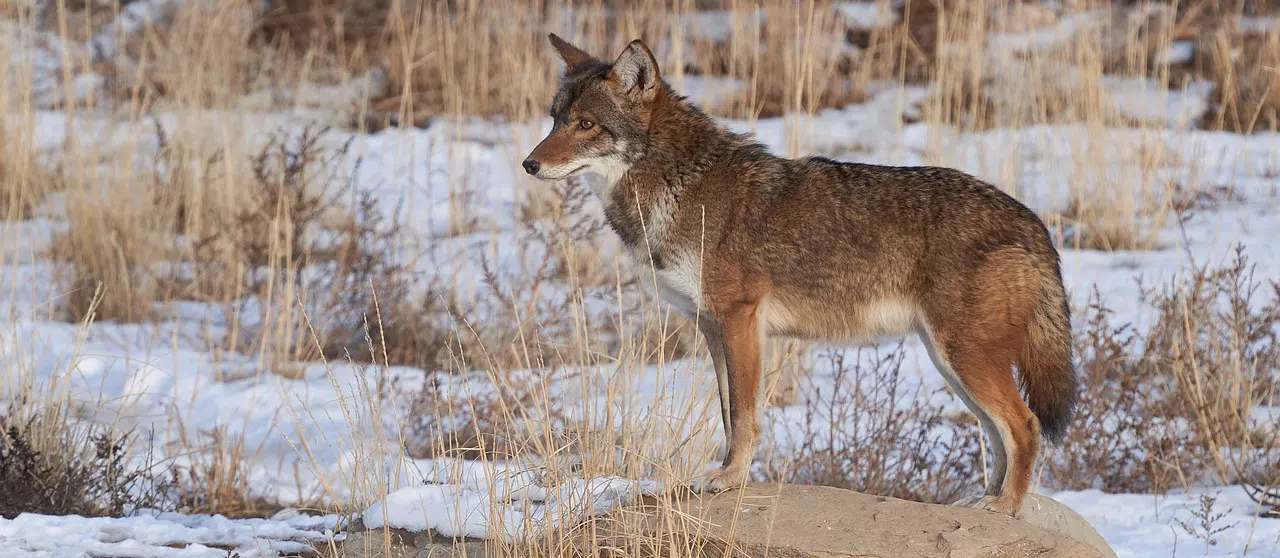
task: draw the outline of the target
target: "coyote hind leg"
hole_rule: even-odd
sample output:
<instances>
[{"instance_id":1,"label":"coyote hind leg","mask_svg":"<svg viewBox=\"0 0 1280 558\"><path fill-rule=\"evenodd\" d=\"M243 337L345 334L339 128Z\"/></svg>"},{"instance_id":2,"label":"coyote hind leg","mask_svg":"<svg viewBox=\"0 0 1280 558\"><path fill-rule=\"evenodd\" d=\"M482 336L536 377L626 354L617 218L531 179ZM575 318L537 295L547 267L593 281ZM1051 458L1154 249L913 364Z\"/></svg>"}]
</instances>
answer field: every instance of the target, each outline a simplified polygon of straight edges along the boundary
<instances>
[{"instance_id":1,"label":"coyote hind leg","mask_svg":"<svg viewBox=\"0 0 1280 558\"><path fill-rule=\"evenodd\" d=\"M1030 487L1034 466L1040 450L1040 424L1021 395L1012 369L1027 339L1028 325L1039 297L1038 274L1025 265L1025 252L1007 251L989 254L985 265L974 274L968 286L961 292L935 300L924 327L935 362L989 434L995 466L983 497L971 505L1016 516Z\"/></svg>"},{"instance_id":2,"label":"coyote hind leg","mask_svg":"<svg viewBox=\"0 0 1280 558\"><path fill-rule=\"evenodd\" d=\"M924 342L933 363L953 390L961 399L978 420L985 434L992 456L992 462L986 482L984 493L988 496L1000 495L1007 467L1007 456L1001 431L985 408L977 403L966 385L959 377L950 363L942 355L928 331L921 331L920 336ZM957 503L959 505L968 505L967 499Z\"/></svg>"}]
</instances>

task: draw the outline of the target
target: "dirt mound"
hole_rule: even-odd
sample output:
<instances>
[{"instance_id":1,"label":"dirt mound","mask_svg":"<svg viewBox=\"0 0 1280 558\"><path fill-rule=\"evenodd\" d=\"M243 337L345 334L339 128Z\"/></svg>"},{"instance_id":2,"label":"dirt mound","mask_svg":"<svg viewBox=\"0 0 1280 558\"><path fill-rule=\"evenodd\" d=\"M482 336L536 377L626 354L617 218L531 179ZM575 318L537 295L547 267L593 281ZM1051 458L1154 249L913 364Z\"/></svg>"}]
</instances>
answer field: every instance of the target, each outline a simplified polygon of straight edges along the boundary
<instances>
[{"instance_id":1,"label":"dirt mound","mask_svg":"<svg viewBox=\"0 0 1280 558\"><path fill-rule=\"evenodd\" d=\"M987 511L950 506L926 504L864 494L836 488L777 484L752 484L743 489L706 497L693 497L683 502L681 511L704 522L701 535L713 541L705 547L717 549L707 554L752 557L823 558L837 556L883 557L915 556L936 557L1107 557L1114 556L1103 540L1075 513L1043 496L1030 496L1024 508L1024 521Z\"/></svg>"},{"instance_id":2,"label":"dirt mound","mask_svg":"<svg viewBox=\"0 0 1280 558\"><path fill-rule=\"evenodd\" d=\"M549 548L506 548L478 541L449 541L433 533L367 531L351 533L337 555L353 558L424 558L543 555L548 556L588 555L825 558L844 556L875 557L1020 558L1115 558L1114 552L1081 516L1046 496L1029 495L1020 519L973 508L926 504L864 494L837 488L781 484L750 484L746 488L709 496L692 495L676 500L649 497L617 509L569 531L574 534Z\"/></svg>"}]
</instances>

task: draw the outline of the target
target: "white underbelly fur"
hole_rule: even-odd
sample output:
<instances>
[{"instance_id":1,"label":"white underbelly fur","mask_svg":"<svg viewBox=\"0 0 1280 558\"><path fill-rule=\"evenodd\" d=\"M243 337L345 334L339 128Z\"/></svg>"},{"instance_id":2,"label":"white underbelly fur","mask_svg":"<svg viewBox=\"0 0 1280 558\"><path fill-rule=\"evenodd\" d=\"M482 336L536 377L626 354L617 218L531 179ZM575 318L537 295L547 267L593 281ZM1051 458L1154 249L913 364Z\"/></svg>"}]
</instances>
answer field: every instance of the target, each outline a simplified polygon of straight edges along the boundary
<instances>
[{"instance_id":1,"label":"white underbelly fur","mask_svg":"<svg viewBox=\"0 0 1280 558\"><path fill-rule=\"evenodd\" d=\"M919 312L916 304L897 298L884 298L865 303L855 308L833 307L822 316L795 313L776 299L767 300L762 311L761 317L769 336L794 337L807 340L840 343L868 343L887 337L899 337L915 330L918 322Z\"/></svg>"},{"instance_id":2,"label":"white underbelly fur","mask_svg":"<svg viewBox=\"0 0 1280 558\"><path fill-rule=\"evenodd\" d=\"M816 320L811 316L795 313L775 299L767 300L761 309L760 317L764 331L770 336L794 336L795 332L803 333L797 337L818 341L866 343L885 337L898 337L914 331L919 323L919 308L913 302L899 298L883 298L862 304L859 308L832 307L824 320ZM655 277L661 298L691 318L707 310L703 296L700 270L695 259L673 254L667 257L667 266L661 270L653 270L650 262L639 262L639 254L633 254L646 278ZM820 321L826 326L817 325ZM818 330L810 332L815 326Z\"/></svg>"},{"instance_id":3,"label":"white underbelly fur","mask_svg":"<svg viewBox=\"0 0 1280 558\"><path fill-rule=\"evenodd\" d=\"M701 282L701 274L696 262L689 258L674 256L668 258L667 265L664 269L654 271L662 298L688 316L693 317L705 309L703 302ZM649 269L645 269L642 273L649 273ZM645 268L649 268L646 262Z\"/></svg>"}]
</instances>

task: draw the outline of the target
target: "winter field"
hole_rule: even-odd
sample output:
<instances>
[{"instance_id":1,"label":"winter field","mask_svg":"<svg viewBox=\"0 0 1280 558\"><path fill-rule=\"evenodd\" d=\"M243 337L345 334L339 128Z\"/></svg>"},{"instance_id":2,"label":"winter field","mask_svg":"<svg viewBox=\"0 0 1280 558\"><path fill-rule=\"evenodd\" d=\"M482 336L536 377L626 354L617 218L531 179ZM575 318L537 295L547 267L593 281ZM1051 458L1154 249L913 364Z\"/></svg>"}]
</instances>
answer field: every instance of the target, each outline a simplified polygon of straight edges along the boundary
<instances>
[{"instance_id":1,"label":"winter field","mask_svg":"<svg viewBox=\"0 0 1280 558\"><path fill-rule=\"evenodd\" d=\"M954 166L994 183L1041 214L1061 249L1082 387L1079 413L1064 444L1045 447L1034 487L1080 512L1122 556L1280 556L1280 7L1268 2L1105 3L963 0L891 2L590 1L571 6L530 1L142 0L13 0L0 6L0 497L0 557L182 557L327 556L353 524L432 530L446 537L488 538L503 556L573 556L596 549L607 511L643 493L669 504L670 492L719 462L722 441L711 361L693 325L657 298L649 271L624 255L585 179L550 185L525 177L519 163L551 126L546 113L562 67L545 38L551 30L607 60L638 36L653 47L666 80L737 131L752 132L775 152L882 164ZM986 441L914 337L859 348L777 342L767 348L767 424L753 473L756 480L828 485L918 501L949 503L982 490ZM697 540L632 538L619 543L627 555L698 555Z\"/></svg>"}]
</instances>

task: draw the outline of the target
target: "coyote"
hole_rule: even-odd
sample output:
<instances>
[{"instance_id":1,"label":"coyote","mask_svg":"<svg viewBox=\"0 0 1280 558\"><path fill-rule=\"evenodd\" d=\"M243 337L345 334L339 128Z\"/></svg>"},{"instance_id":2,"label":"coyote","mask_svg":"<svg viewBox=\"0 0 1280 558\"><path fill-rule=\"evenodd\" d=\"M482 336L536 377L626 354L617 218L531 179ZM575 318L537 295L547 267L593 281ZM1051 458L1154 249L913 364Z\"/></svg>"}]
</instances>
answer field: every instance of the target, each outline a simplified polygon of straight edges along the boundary
<instances>
[{"instance_id":1,"label":"coyote","mask_svg":"<svg viewBox=\"0 0 1280 558\"><path fill-rule=\"evenodd\" d=\"M893 167L841 162L821 157L790 159L774 156L748 136L730 132L664 83L652 52L641 40L632 41L611 65L551 34L549 39L567 67L551 105L552 130L522 163L528 175L552 182L592 171L604 178L596 188L609 223L637 263L653 268L662 297L695 320L708 345L716 373L727 450L721 467L692 488L709 493L745 483L759 437L762 335L831 342L860 342L917 332L936 367L979 420L991 440L994 466L983 495L955 503L1016 516L1028 491L1042 436L1059 442L1072 418L1077 382L1073 368L1069 312L1056 251L1045 226L1034 212L994 187L958 170L933 167Z\"/></svg>"}]
</instances>

